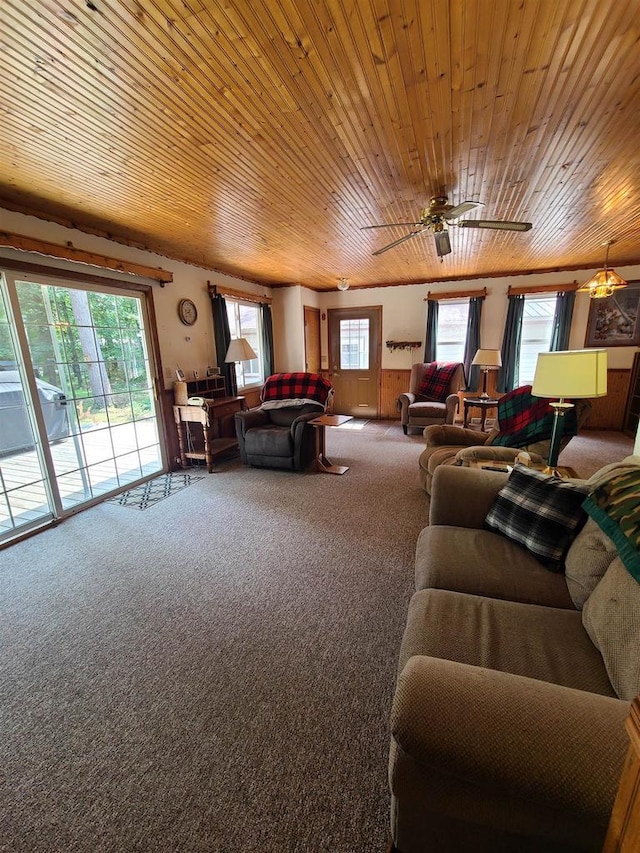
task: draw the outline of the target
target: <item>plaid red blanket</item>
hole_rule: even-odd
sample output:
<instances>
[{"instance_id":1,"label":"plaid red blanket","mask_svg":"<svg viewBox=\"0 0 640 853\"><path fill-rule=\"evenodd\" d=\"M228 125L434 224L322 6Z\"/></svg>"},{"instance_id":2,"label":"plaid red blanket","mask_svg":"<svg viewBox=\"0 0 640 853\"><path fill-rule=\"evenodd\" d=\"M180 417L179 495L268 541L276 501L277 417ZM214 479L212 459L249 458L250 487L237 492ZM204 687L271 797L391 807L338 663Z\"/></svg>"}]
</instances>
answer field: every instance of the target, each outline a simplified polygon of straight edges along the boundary
<instances>
[{"instance_id":1,"label":"plaid red blanket","mask_svg":"<svg viewBox=\"0 0 640 853\"><path fill-rule=\"evenodd\" d=\"M331 383L316 373L293 372L295 373L282 373L274 374L266 379L261 394L261 400L265 402L294 399L299 400L308 400L325 405L332 387Z\"/></svg>"},{"instance_id":2,"label":"plaid red blanket","mask_svg":"<svg viewBox=\"0 0 640 853\"><path fill-rule=\"evenodd\" d=\"M423 378L417 390L418 395L432 401L441 402L445 402L448 395L451 381L455 372L459 368L459 363L451 363L433 362L428 365Z\"/></svg>"},{"instance_id":3,"label":"plaid red blanket","mask_svg":"<svg viewBox=\"0 0 640 853\"><path fill-rule=\"evenodd\" d=\"M490 444L519 448L536 442L550 439L552 434L554 414L547 399L531 395L532 385L525 385L505 394L498 402L498 420L500 431ZM575 408L568 410L564 416L564 424L563 435L575 435L577 431L577 424Z\"/></svg>"}]
</instances>

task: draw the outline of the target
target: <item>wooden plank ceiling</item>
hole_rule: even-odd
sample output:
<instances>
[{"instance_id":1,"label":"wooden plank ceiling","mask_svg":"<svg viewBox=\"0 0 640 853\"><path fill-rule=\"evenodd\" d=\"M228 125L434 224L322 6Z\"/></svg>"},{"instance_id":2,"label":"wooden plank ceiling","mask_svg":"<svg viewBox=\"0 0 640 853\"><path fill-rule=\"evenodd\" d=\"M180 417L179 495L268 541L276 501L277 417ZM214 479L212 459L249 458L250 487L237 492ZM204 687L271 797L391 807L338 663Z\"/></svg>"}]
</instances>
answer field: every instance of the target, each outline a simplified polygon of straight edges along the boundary
<instances>
[{"instance_id":1,"label":"wooden plank ceiling","mask_svg":"<svg viewBox=\"0 0 640 853\"><path fill-rule=\"evenodd\" d=\"M640 0L249 0L2 0L0 7L0 206L27 212L229 274L275 286L299 282L320 291L334 289L342 276L353 286L450 280L539 270L584 268L602 265L605 239L616 239L610 258L613 266L640 262ZM431 197L442 193L453 205L469 199L484 204L464 217L532 221L529 233L449 228L453 252L439 261L431 232L421 234L374 258L372 252L409 232L410 228L360 229L380 222L415 221Z\"/></svg>"}]
</instances>

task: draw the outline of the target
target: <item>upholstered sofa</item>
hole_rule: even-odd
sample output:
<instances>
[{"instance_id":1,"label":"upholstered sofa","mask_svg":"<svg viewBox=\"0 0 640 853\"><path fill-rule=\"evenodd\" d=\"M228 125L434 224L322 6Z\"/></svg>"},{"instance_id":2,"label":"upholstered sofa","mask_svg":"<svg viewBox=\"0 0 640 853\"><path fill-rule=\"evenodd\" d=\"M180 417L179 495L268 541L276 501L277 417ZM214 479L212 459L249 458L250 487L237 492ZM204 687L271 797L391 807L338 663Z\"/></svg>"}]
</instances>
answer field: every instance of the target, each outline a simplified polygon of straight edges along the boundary
<instances>
[{"instance_id":1,"label":"upholstered sofa","mask_svg":"<svg viewBox=\"0 0 640 853\"><path fill-rule=\"evenodd\" d=\"M500 433L500 425L497 419L491 430L486 432L454 425L431 425L424 429L425 445L418 462L420 484L427 494L431 494L431 485L433 474L440 465L468 466L472 460L492 461L512 464L519 451L527 451L535 464L546 463L550 449L550 441L547 439L513 447L492 443ZM592 407L591 401L586 399L576 400L576 427L578 432L588 420ZM566 435L561 438L560 447L561 452L571 440L572 435Z\"/></svg>"},{"instance_id":2,"label":"upholstered sofa","mask_svg":"<svg viewBox=\"0 0 640 853\"><path fill-rule=\"evenodd\" d=\"M505 474L469 468L442 466L434 472L429 524L417 541L415 569L416 591L411 600L399 657L397 684L392 708L389 774L393 846L402 853L600 851L628 745L624 724L633 696L640 691L640 585L622 563L616 545L591 517L576 527L564 559L565 571L551 571L529 549L484 525L509 477ZM588 481L569 481L605 493L618 474L640 474L640 456L603 470Z\"/></svg>"}]
</instances>

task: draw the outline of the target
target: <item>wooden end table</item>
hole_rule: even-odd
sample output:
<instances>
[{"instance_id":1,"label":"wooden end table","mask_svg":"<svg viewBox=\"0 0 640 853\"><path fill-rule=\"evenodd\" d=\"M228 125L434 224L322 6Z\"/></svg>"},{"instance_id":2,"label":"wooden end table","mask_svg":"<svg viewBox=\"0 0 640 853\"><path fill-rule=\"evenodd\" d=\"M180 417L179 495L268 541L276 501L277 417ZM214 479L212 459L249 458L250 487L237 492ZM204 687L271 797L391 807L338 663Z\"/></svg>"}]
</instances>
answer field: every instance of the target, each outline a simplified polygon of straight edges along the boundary
<instances>
[{"instance_id":1,"label":"wooden end table","mask_svg":"<svg viewBox=\"0 0 640 853\"><path fill-rule=\"evenodd\" d=\"M224 421L230 421L236 412L246 410L246 401L244 396L203 399L203 406L187 405L174 405L173 410L177 431L180 455L180 465L187 468L188 459L205 460L208 473L213 473L215 458L232 450L238 450L238 442L235 435L225 435ZM190 425L197 425L201 428L203 448L200 452L191 448L185 434Z\"/></svg>"},{"instance_id":2,"label":"wooden end table","mask_svg":"<svg viewBox=\"0 0 640 853\"><path fill-rule=\"evenodd\" d=\"M337 427L353 419L352 416L340 415L322 415L308 422L315 430L315 443L316 471L323 473L327 473L341 475L345 473L349 470L349 466L335 465L325 456L325 427Z\"/></svg>"},{"instance_id":3,"label":"wooden end table","mask_svg":"<svg viewBox=\"0 0 640 853\"><path fill-rule=\"evenodd\" d=\"M469 425L469 410L473 408L477 408L481 410L481 420L480 427L483 432L485 429L485 423L488 409L497 409L498 404L498 400L494 399L480 398L463 398L463 424L465 428Z\"/></svg>"},{"instance_id":4,"label":"wooden end table","mask_svg":"<svg viewBox=\"0 0 640 853\"><path fill-rule=\"evenodd\" d=\"M510 473L514 466L512 464L499 460L481 460L475 459L469 461L468 466L474 468L491 471L492 470L506 473ZM575 470L568 466L556 466L557 475L562 479L579 479L579 476ZM544 471L545 465L532 464L527 467L537 471Z\"/></svg>"}]
</instances>

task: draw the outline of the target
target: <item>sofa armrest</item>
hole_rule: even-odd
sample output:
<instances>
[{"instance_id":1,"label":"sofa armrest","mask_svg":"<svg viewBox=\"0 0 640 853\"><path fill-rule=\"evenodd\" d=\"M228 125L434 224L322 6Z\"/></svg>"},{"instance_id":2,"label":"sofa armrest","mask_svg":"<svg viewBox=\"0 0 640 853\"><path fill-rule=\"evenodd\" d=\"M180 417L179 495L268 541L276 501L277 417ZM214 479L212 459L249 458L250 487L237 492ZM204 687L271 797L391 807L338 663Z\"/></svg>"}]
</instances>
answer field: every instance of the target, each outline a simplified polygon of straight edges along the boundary
<instances>
[{"instance_id":1,"label":"sofa armrest","mask_svg":"<svg viewBox=\"0 0 640 853\"><path fill-rule=\"evenodd\" d=\"M429 520L429 525L444 525L473 528L482 528L485 518L499 491L507 481L508 477L506 473L448 465L439 465L434 472L432 481Z\"/></svg>"},{"instance_id":2,"label":"sofa armrest","mask_svg":"<svg viewBox=\"0 0 640 853\"><path fill-rule=\"evenodd\" d=\"M430 657L414 656L408 661L398 679L391 717L392 734L399 748L428 773L432 770L477 786L478 790L520 798L600 819L606 828L628 745L624 726L630 703L525 677ZM393 766L390 771L393 788Z\"/></svg>"},{"instance_id":3,"label":"sofa armrest","mask_svg":"<svg viewBox=\"0 0 640 853\"><path fill-rule=\"evenodd\" d=\"M497 445L480 445L461 449L456 456L457 463L464 465L473 460L506 462L512 465L517 455L523 450ZM539 454L528 451L534 464L544 464L546 460Z\"/></svg>"},{"instance_id":4,"label":"sofa armrest","mask_svg":"<svg viewBox=\"0 0 640 853\"><path fill-rule=\"evenodd\" d=\"M253 427L261 426L269 423L269 416L263 410L257 409L252 410L235 412L235 418L236 428L241 430L243 434Z\"/></svg>"},{"instance_id":5,"label":"sofa armrest","mask_svg":"<svg viewBox=\"0 0 640 853\"><path fill-rule=\"evenodd\" d=\"M439 425L425 426L424 433L427 447L436 446L459 446L464 447L474 445L483 445L483 439L488 438L488 433L479 432L479 431L449 424Z\"/></svg>"},{"instance_id":6,"label":"sofa armrest","mask_svg":"<svg viewBox=\"0 0 640 853\"><path fill-rule=\"evenodd\" d=\"M416 394L407 391L406 393L400 394L396 401L396 408L401 414L401 424L404 425L408 424L408 410L410 405L415 402Z\"/></svg>"}]
</instances>

